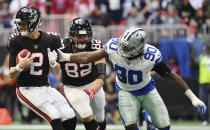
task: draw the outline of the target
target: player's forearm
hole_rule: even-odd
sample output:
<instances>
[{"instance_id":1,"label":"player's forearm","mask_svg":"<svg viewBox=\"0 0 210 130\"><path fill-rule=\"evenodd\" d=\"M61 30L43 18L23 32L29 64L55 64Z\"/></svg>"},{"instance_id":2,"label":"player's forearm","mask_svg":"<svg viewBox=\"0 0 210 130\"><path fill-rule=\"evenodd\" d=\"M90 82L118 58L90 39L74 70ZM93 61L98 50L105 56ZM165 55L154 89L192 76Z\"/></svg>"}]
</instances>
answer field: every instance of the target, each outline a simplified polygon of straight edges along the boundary
<instances>
[{"instance_id":1,"label":"player's forearm","mask_svg":"<svg viewBox=\"0 0 210 130\"><path fill-rule=\"evenodd\" d=\"M70 60L71 62L82 63L86 63L84 64L92 62L99 60L103 58L104 57L100 55L98 56L99 55L94 55L94 53L90 52L82 52L80 53L75 53L70 56Z\"/></svg>"},{"instance_id":2,"label":"player's forearm","mask_svg":"<svg viewBox=\"0 0 210 130\"><path fill-rule=\"evenodd\" d=\"M174 72L172 71L171 73L167 78L172 80L178 84L180 85L178 86L180 86L184 89L185 93L185 94L193 103L198 100L197 96L193 93L184 80L178 75Z\"/></svg>"},{"instance_id":3,"label":"player's forearm","mask_svg":"<svg viewBox=\"0 0 210 130\"><path fill-rule=\"evenodd\" d=\"M9 74L10 78L15 79L19 76L20 72L15 68L17 67L11 67L9 71Z\"/></svg>"},{"instance_id":4,"label":"player's forearm","mask_svg":"<svg viewBox=\"0 0 210 130\"><path fill-rule=\"evenodd\" d=\"M80 52L82 53L77 53L71 54L70 59L71 62L82 63L90 63L88 61L90 56L88 56L88 52Z\"/></svg>"},{"instance_id":5,"label":"player's forearm","mask_svg":"<svg viewBox=\"0 0 210 130\"><path fill-rule=\"evenodd\" d=\"M168 77L167 75L167 79L171 80L172 82L176 83L181 87L183 88L185 92L184 93L192 102L197 101L198 98L197 97L191 90L186 83L180 76L175 73L176 72L171 71L171 73Z\"/></svg>"},{"instance_id":6,"label":"player's forearm","mask_svg":"<svg viewBox=\"0 0 210 130\"><path fill-rule=\"evenodd\" d=\"M178 84L178 85L184 89L184 91L188 90L189 88L185 81L178 75L174 72L172 70L170 75L169 73L169 76L165 77L174 83Z\"/></svg>"},{"instance_id":7,"label":"player's forearm","mask_svg":"<svg viewBox=\"0 0 210 130\"><path fill-rule=\"evenodd\" d=\"M61 62L68 61L78 63L88 63L92 62L97 61L105 57L106 55L107 57L107 54L103 48L101 49L100 49L96 51L88 52L72 53L64 53L60 50L58 48L59 60Z\"/></svg>"},{"instance_id":8,"label":"player's forearm","mask_svg":"<svg viewBox=\"0 0 210 130\"><path fill-rule=\"evenodd\" d=\"M101 79L96 79L94 82L92 87L91 87L95 92L96 94L104 84L104 81Z\"/></svg>"},{"instance_id":9,"label":"player's forearm","mask_svg":"<svg viewBox=\"0 0 210 130\"><path fill-rule=\"evenodd\" d=\"M13 80L8 76L6 76L5 78L4 76L3 83L3 84L8 85L10 85Z\"/></svg>"},{"instance_id":10,"label":"player's forearm","mask_svg":"<svg viewBox=\"0 0 210 130\"><path fill-rule=\"evenodd\" d=\"M185 91L185 95L191 100L193 100L198 97L189 89Z\"/></svg>"},{"instance_id":11,"label":"player's forearm","mask_svg":"<svg viewBox=\"0 0 210 130\"><path fill-rule=\"evenodd\" d=\"M54 75L58 74L60 70L60 64L57 63L55 67L51 67L50 70Z\"/></svg>"}]
</instances>

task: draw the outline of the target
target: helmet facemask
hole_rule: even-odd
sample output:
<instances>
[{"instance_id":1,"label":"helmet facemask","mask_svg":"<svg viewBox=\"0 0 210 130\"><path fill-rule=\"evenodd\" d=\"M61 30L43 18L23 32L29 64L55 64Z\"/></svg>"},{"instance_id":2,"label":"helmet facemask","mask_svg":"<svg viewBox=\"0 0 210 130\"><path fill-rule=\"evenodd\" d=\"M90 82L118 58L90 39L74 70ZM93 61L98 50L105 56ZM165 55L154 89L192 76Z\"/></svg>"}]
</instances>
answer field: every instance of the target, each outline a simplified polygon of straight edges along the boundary
<instances>
[{"instance_id":1,"label":"helmet facemask","mask_svg":"<svg viewBox=\"0 0 210 130\"><path fill-rule=\"evenodd\" d=\"M124 34L120 37L118 48L117 50L119 55L125 57L130 58L135 57L143 53L144 48L145 44L145 41L146 33L143 31L144 30L138 27L133 27L128 29L127 29Z\"/></svg>"},{"instance_id":2,"label":"helmet facemask","mask_svg":"<svg viewBox=\"0 0 210 130\"><path fill-rule=\"evenodd\" d=\"M27 37L29 35L28 28L28 23L26 22L21 22L21 20L20 19L16 19L15 22L17 28L16 29L17 32L20 33L21 36L23 37ZM28 29L23 29L25 30L21 29L20 25L21 27L21 25L25 27L23 28L27 28Z\"/></svg>"},{"instance_id":3,"label":"helmet facemask","mask_svg":"<svg viewBox=\"0 0 210 130\"><path fill-rule=\"evenodd\" d=\"M87 43L91 40L89 38L86 30L78 30L78 34L73 35L72 38L73 41L76 48L78 48L79 50L83 50L87 47Z\"/></svg>"},{"instance_id":4,"label":"helmet facemask","mask_svg":"<svg viewBox=\"0 0 210 130\"><path fill-rule=\"evenodd\" d=\"M90 23L85 19L79 18L77 18L73 20L70 24L69 32L69 36L73 41L74 44L77 49L82 50L86 49L86 48L92 39L92 29Z\"/></svg>"}]
</instances>

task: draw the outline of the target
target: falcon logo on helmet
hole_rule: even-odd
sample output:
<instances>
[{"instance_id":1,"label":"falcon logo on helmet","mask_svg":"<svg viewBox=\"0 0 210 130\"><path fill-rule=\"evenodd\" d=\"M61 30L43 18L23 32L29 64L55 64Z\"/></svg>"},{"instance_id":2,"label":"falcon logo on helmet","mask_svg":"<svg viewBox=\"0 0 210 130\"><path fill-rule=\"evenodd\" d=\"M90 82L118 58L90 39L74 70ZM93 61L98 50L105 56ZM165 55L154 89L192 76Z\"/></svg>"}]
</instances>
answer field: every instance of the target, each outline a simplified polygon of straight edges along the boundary
<instances>
[{"instance_id":1,"label":"falcon logo on helmet","mask_svg":"<svg viewBox=\"0 0 210 130\"><path fill-rule=\"evenodd\" d=\"M18 11L16 15L15 21L16 27L17 25L16 31L22 35L20 36L26 37L36 29L37 29L38 25L39 27L41 23L40 17L40 13L39 10L33 7L24 7L22 8ZM20 25L24 25L28 28L24 29L21 29Z\"/></svg>"}]
</instances>

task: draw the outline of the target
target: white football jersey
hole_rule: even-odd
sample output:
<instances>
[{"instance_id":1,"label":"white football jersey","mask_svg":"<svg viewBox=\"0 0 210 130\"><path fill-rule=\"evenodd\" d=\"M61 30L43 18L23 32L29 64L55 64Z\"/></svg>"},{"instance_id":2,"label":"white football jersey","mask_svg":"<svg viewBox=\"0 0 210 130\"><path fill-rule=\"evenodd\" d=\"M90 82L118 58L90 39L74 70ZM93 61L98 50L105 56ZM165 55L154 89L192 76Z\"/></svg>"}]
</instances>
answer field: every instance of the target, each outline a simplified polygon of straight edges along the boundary
<instances>
[{"instance_id":1,"label":"white football jersey","mask_svg":"<svg viewBox=\"0 0 210 130\"><path fill-rule=\"evenodd\" d=\"M117 54L117 49L119 41L119 38L112 38L105 44L104 48L107 53L109 56L109 58L112 62L114 66L116 74L116 81L120 88L127 91L133 91L138 90L143 88L151 81L151 77L150 73L155 64L157 64L161 62L162 61L162 57L160 51L155 47L151 45L147 44L145 45L144 50L144 55L141 57L135 58L137 59L130 60L127 58L119 56L118 52Z\"/></svg>"}]
</instances>

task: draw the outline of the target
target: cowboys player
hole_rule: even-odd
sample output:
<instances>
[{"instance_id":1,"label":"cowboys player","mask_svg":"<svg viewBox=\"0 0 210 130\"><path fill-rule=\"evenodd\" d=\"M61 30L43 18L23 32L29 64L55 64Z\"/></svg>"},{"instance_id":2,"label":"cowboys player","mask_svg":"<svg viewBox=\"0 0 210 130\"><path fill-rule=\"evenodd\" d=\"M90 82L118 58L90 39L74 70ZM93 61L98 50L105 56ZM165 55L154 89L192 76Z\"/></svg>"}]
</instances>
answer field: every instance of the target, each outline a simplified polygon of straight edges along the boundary
<instances>
[{"instance_id":1,"label":"cowboys player","mask_svg":"<svg viewBox=\"0 0 210 130\"><path fill-rule=\"evenodd\" d=\"M10 52L10 59L9 64L10 68L9 73L11 78L15 78L17 86L16 90L18 99L25 105L42 117L47 120L48 120L54 130L74 130L76 126L76 119L75 114L73 110L69 105L66 99L55 89L50 87L48 82L48 78L49 68L56 72L59 68L59 64L56 63L57 56L52 54L56 54L55 50L61 47L61 43L60 36L54 33L47 33L43 31L40 31L37 29L40 24L40 12L36 8L32 7L23 7L17 12L15 21L17 28L18 33L15 33L10 36L8 42L8 48ZM31 52L24 58L19 58L19 62L16 66L16 55L23 49L27 49ZM47 47L55 51L47 53ZM30 65L30 69L24 70L26 68ZM28 56L31 54L31 57Z\"/></svg>"},{"instance_id":2,"label":"cowboys player","mask_svg":"<svg viewBox=\"0 0 210 130\"><path fill-rule=\"evenodd\" d=\"M151 77L150 73L152 70L155 71L162 76L176 83L184 89L185 94L191 101L193 105L197 110L203 114L206 110L206 105L202 101L198 99L190 89L183 79L171 70L167 64L162 59L161 54L159 50L153 46L145 43L146 33L142 28L136 27L129 27L123 34L120 38L113 38L108 41L103 48L93 52L84 52L75 54L69 53L64 53L58 49L59 57L59 61L68 61L80 63L86 63L95 61L105 57L105 56L109 56L109 58L113 63L116 73L116 87L119 91L119 108L122 119L126 130L136 130L138 117L141 105L148 112L155 126L161 130L170 130L170 124L168 112L164 103L155 87L154 81Z\"/></svg>"},{"instance_id":3,"label":"cowboys player","mask_svg":"<svg viewBox=\"0 0 210 130\"><path fill-rule=\"evenodd\" d=\"M100 130L106 130L105 113L104 109L105 103L105 97L104 92L102 86L104 85L105 71L106 64L104 58L98 61L85 64L81 64L72 62L60 62L62 73L62 80L64 84L64 91L67 98L76 112L77 112L82 119L84 125L87 130L96 130L99 125ZM100 40L92 39L93 32L90 23L86 19L80 18L76 18L70 22L69 33L69 38L64 39L64 49L61 50L66 53L76 53L86 51L94 51L98 49L102 48L102 44Z\"/></svg>"}]
</instances>

